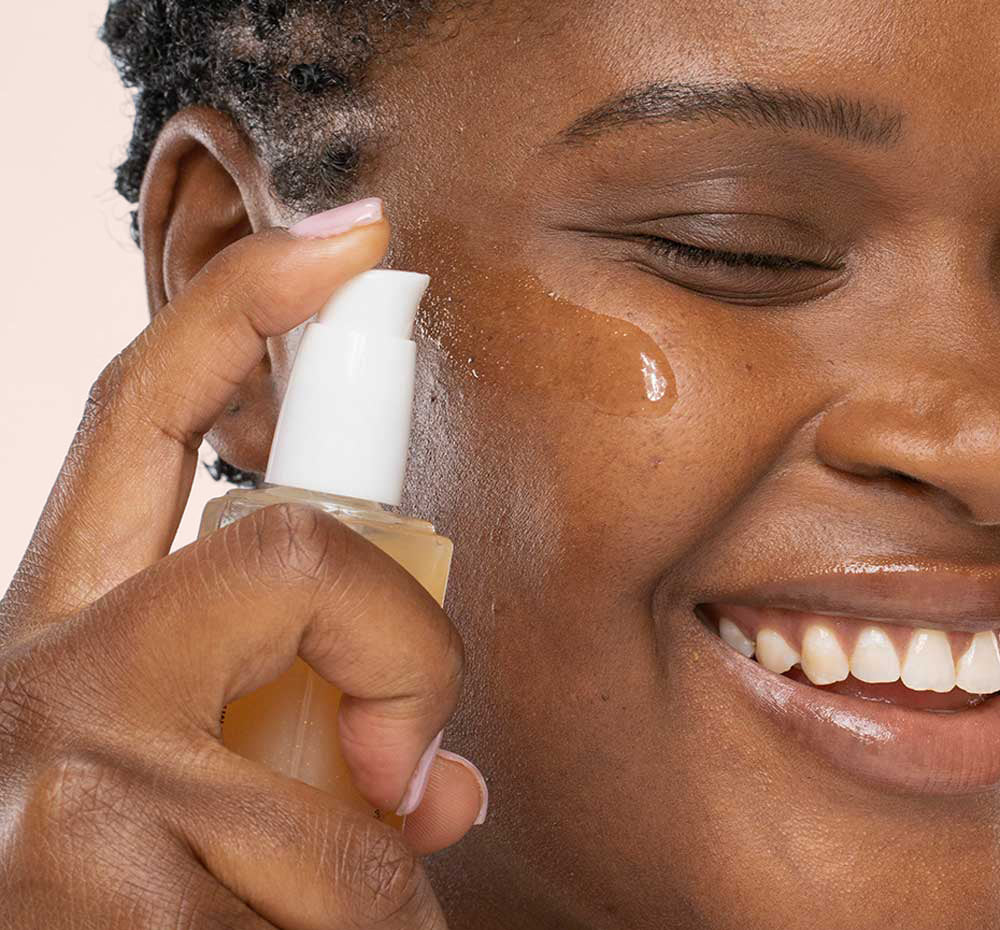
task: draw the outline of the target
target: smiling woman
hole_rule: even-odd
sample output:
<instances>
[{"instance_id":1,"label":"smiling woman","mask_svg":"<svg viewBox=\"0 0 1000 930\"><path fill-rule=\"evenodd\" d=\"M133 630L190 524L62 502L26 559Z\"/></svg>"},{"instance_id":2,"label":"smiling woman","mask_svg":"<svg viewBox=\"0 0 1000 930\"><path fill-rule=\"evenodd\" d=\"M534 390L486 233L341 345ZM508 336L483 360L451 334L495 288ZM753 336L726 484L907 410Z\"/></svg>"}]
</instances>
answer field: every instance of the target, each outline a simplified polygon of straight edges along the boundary
<instances>
[{"instance_id":1,"label":"smiling woman","mask_svg":"<svg viewBox=\"0 0 1000 930\"><path fill-rule=\"evenodd\" d=\"M444 742L478 761L489 785L490 816L461 840L482 803L467 759L440 756L405 838L421 853L433 895L400 846L382 835L360 857L323 800L222 760L178 729L168 755L197 761L163 775L144 749L101 749L140 808L111 836L138 899L152 842L140 825L170 811L171 832L189 843L155 891L213 881L187 909L206 926L220 901L249 926L327 927L349 873L426 908L419 917L343 918L343 924L530 930L806 928L987 930L997 925L1000 803L1000 327L1000 8L996 4L822 0L766 5L717 0L668 6L637 0L438 3L298 1L203 3L114 2L105 33L138 97L137 130L120 189L135 201L154 324L111 385L142 408L134 421L159 426L142 458L149 486L96 495L70 465L8 603L66 617L82 592L108 594L77 622L110 617L116 670L151 637L161 658L183 651L186 669L127 681L154 709L199 693L184 670L232 651L242 670L216 669L203 715L293 661L296 647L328 679L358 687L376 735L407 708L415 718L396 767L371 763L364 740L345 740L370 801L395 800L424 746L448 719ZM183 562L158 562L184 482L176 476L156 508L146 498L202 431L231 468L260 477L303 322L340 277L377 263L431 275L418 326L418 386L404 511L429 520L456 544L445 619L359 543L301 514L241 521L198 543ZM298 225L306 212L378 195L389 218L342 233L343 213ZM156 611L194 603L188 646ZM114 404L97 391L97 436L110 447ZM45 641L46 657L93 655L66 635ZM305 229L335 228L347 239L308 239L308 256L288 243ZM188 352L160 346L187 326ZM121 461L85 436L94 460ZM276 538L287 544L272 560L257 551ZM32 572L44 564L74 565L72 574ZM276 625L273 645L248 615ZM74 713L62 693L50 716ZM52 861L44 843L25 862ZM394 887L403 872L419 895ZM219 625L224 648L204 638Z\"/></svg>"}]
</instances>

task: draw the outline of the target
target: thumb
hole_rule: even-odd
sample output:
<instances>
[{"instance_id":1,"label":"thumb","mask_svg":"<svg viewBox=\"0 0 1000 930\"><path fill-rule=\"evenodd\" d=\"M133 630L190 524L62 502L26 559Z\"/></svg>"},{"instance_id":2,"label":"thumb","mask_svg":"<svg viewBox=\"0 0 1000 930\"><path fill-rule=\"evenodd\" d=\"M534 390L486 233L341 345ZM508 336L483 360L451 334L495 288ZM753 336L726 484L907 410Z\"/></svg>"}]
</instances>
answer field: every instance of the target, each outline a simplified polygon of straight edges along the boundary
<instances>
[{"instance_id":1,"label":"thumb","mask_svg":"<svg viewBox=\"0 0 1000 930\"><path fill-rule=\"evenodd\" d=\"M431 763L427 777L425 794L417 809L406 817L403 826L403 837L418 854L428 854L452 845L462 838L473 825L480 825L485 821L488 805L488 787L479 769L465 757L439 748Z\"/></svg>"}]
</instances>

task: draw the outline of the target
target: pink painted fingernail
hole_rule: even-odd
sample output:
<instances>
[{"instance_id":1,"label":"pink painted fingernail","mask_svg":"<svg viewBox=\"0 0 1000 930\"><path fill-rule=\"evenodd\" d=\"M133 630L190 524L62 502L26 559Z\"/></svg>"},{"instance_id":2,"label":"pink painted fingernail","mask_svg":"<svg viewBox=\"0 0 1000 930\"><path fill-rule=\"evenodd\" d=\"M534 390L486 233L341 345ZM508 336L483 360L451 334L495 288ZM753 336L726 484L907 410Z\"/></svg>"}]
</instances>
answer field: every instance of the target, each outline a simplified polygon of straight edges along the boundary
<instances>
[{"instance_id":1,"label":"pink painted fingernail","mask_svg":"<svg viewBox=\"0 0 1000 930\"><path fill-rule=\"evenodd\" d=\"M325 238L338 235L356 227L373 223L383 219L383 201L377 197L361 200L310 216L287 229L290 234L299 238Z\"/></svg>"},{"instance_id":2,"label":"pink painted fingernail","mask_svg":"<svg viewBox=\"0 0 1000 930\"><path fill-rule=\"evenodd\" d=\"M422 755L415 770L412 775L400 804L396 811L397 815L407 815L416 810L422 800L428 783L431 766L442 740L443 734L443 729L437 735Z\"/></svg>"},{"instance_id":3,"label":"pink painted fingernail","mask_svg":"<svg viewBox=\"0 0 1000 930\"><path fill-rule=\"evenodd\" d=\"M442 757L460 764L467 768L476 778L479 784L481 803L474 825L480 825L484 823L488 809L489 797L488 787L480 770L467 758L447 750L439 750L437 754Z\"/></svg>"}]
</instances>

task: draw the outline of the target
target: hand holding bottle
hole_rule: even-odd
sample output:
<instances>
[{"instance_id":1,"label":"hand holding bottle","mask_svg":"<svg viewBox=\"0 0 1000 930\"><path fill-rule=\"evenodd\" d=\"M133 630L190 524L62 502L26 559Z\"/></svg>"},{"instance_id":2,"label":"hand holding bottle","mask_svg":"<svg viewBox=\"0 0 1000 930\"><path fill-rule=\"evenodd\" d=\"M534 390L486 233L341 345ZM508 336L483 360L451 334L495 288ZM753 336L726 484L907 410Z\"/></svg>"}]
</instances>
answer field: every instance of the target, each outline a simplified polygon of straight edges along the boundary
<instances>
[{"instance_id":1,"label":"hand holding bottle","mask_svg":"<svg viewBox=\"0 0 1000 930\"><path fill-rule=\"evenodd\" d=\"M396 810L421 759L455 708L462 675L462 640L432 597L397 563L327 513L294 504L265 508L167 556L189 491L201 437L264 353L265 341L310 317L340 284L379 261L388 242L389 227L370 206L352 209L361 223L345 231L345 214L321 216L295 231L271 230L242 240L217 256L97 379L78 432L0 615L0 925L32 929L92 925L113 929L156 924L168 914L172 925L303 928L339 926L445 927L439 907L415 856L455 843L482 813L481 778L465 759L437 757L422 805L408 817L404 835L313 788L237 756L218 741L222 706L279 676L299 656L346 694L341 716L342 753L358 790L375 807Z\"/></svg>"}]
</instances>

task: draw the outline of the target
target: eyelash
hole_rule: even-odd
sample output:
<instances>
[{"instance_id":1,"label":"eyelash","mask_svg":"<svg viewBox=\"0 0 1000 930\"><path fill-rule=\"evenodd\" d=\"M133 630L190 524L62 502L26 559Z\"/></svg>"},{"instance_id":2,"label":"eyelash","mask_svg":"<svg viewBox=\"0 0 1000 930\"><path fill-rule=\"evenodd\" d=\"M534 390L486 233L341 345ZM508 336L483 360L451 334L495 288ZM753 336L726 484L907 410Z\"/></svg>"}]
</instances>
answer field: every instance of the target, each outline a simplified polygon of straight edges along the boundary
<instances>
[{"instance_id":1,"label":"eyelash","mask_svg":"<svg viewBox=\"0 0 1000 930\"><path fill-rule=\"evenodd\" d=\"M843 264L836 262L828 264L790 258L785 256L750 253L740 253L705 249L657 236L643 237L652 250L668 257L679 257L691 264L700 265L720 265L736 268L762 268L780 272L806 269L838 271L843 269Z\"/></svg>"}]
</instances>

